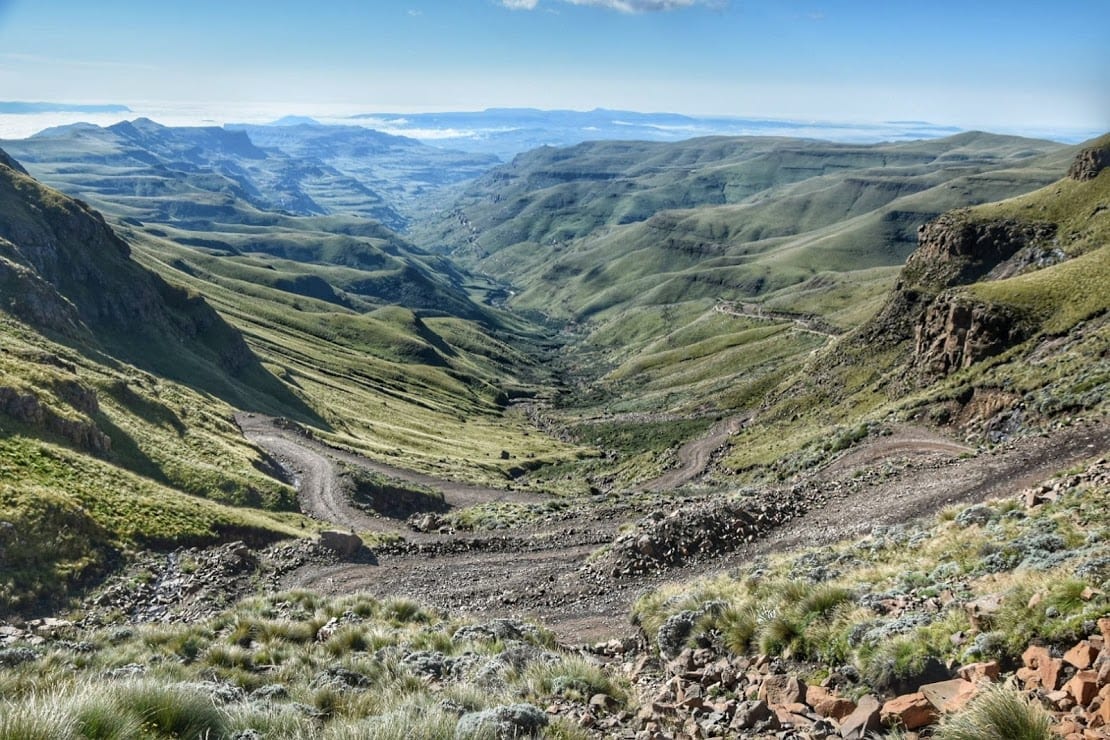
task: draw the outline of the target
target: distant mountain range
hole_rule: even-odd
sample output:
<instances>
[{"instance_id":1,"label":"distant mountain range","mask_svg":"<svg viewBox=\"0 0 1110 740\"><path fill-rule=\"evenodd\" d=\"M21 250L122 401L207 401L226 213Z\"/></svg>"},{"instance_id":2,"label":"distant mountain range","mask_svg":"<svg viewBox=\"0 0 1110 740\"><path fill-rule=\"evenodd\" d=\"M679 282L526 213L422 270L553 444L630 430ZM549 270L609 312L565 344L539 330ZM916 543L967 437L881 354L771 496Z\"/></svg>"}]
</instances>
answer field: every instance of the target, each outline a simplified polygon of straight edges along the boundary
<instances>
[{"instance_id":1,"label":"distant mountain range","mask_svg":"<svg viewBox=\"0 0 1110 740\"><path fill-rule=\"evenodd\" d=\"M385 132L408 136L430 143L476 152L492 153L509 160L516 154L542 146L568 146L586 141L609 140L674 141L713 135L754 135L816 138L841 142L872 142L937 138L960 132L961 128L916 121L903 121L876 123L849 123L725 117L703 117L666 113L648 113L603 109L584 111L519 108L498 108L474 112L448 112L413 114L372 113L356 115L349 119Z\"/></svg>"},{"instance_id":2,"label":"distant mountain range","mask_svg":"<svg viewBox=\"0 0 1110 740\"><path fill-rule=\"evenodd\" d=\"M190 127L164 126L144 117L103 127L85 122L49 128L29 138L5 142L8 151L39 177L102 208L125 197L129 216L161 222L204 219L243 220L229 211L248 205L256 209L295 215L348 215L374 219L394 229L405 228L417 197L475 177L499 162L493 155L464 153L426 145L413 139L381 133L361 126L322 126L306 123L278 126L241 125Z\"/></svg>"}]
</instances>

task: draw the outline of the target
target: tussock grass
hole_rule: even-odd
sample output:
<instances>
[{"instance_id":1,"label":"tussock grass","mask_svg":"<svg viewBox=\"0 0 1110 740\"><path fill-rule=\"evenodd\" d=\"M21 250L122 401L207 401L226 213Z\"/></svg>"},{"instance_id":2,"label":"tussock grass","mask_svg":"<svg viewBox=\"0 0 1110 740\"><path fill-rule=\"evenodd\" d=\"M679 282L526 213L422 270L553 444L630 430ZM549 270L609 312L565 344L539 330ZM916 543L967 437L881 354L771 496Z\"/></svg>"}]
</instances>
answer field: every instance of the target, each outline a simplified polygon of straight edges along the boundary
<instances>
[{"instance_id":1,"label":"tussock grass","mask_svg":"<svg viewBox=\"0 0 1110 740\"><path fill-rule=\"evenodd\" d=\"M36 660L0 670L0 738L155 740L174 738L228 738L247 730L291 740L330 737L453 737L459 712L475 712L528 700L543 707L557 697L584 704L596 693L605 692L626 707L631 693L626 680L581 656L563 652L543 629L523 629L523 639L479 641L452 638L464 623L402 599L379 600L360 594L329 600L301 590L248 599L218 617L196 625L169 624L94 632L79 650L74 643L47 644ZM337 632L326 642L315 638L319 628L334 618L339 622ZM196 659L182 659L177 652L194 639L201 647ZM550 730L550 737L584 737L568 724Z\"/></svg>"},{"instance_id":2,"label":"tussock grass","mask_svg":"<svg viewBox=\"0 0 1110 740\"><path fill-rule=\"evenodd\" d=\"M1051 731L1051 720L1043 710L1027 702L1018 692L1000 684L989 687L983 691L961 712L944 717L935 735L938 740L1049 740L1054 737Z\"/></svg>"},{"instance_id":3,"label":"tussock grass","mask_svg":"<svg viewBox=\"0 0 1110 740\"><path fill-rule=\"evenodd\" d=\"M1110 606L1104 588L1107 533L1105 511L1096 503L1106 496L1105 487L1073 484L1058 500L1030 510L1007 500L943 511L933 524L880 528L862 539L761 558L749 567L730 574L662 588L641 596L633 607L633 620L654 640L669 617L685 612L702 613L689 637L690 646L709 640L736 654L766 654L810 661L830 668L851 664L872 688L884 689L915 678L931 666L988 659L1013 660L1034 640L1065 646L1075 643ZM987 594L1001 599L998 611L973 624L962 604ZM966 642L951 640L958 633L966 636Z\"/></svg>"}]
</instances>

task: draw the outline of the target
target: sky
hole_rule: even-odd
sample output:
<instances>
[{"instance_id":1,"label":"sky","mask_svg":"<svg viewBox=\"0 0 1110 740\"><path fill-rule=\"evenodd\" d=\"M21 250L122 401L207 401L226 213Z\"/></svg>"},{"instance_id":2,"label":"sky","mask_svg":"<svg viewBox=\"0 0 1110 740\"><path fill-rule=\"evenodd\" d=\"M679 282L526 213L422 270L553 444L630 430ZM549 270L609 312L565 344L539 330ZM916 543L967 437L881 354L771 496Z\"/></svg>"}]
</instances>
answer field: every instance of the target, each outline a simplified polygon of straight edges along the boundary
<instances>
[{"instance_id":1,"label":"sky","mask_svg":"<svg viewBox=\"0 0 1110 740\"><path fill-rule=\"evenodd\" d=\"M198 119L245 120L254 115L480 110L489 107L596 108L826 121L920 120L987 130L1110 129L1110 0L999 1L993 0L547 0L185 0L0 0L0 100L117 103L137 108L170 104Z\"/></svg>"}]
</instances>

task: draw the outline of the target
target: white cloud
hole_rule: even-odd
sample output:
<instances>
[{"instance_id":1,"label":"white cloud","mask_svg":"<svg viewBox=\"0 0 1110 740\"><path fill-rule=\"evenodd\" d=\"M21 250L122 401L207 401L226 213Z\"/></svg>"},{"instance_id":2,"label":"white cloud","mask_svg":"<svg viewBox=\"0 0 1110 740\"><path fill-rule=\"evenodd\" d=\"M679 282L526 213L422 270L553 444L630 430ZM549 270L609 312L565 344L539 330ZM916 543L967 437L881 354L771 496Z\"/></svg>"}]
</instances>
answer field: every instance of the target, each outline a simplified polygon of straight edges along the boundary
<instances>
[{"instance_id":1,"label":"white cloud","mask_svg":"<svg viewBox=\"0 0 1110 740\"><path fill-rule=\"evenodd\" d=\"M628 14L633 14L649 12L663 12L692 7L699 5L715 8L723 8L729 0L562 0L570 4L605 8ZM504 7L514 10L535 10L538 6L540 0L499 0Z\"/></svg>"},{"instance_id":2,"label":"white cloud","mask_svg":"<svg viewBox=\"0 0 1110 740\"><path fill-rule=\"evenodd\" d=\"M725 3L721 0L564 0L576 5L583 5L607 8L621 12L631 14L635 13L668 11L691 7L697 5L705 5L713 7L722 7Z\"/></svg>"}]
</instances>

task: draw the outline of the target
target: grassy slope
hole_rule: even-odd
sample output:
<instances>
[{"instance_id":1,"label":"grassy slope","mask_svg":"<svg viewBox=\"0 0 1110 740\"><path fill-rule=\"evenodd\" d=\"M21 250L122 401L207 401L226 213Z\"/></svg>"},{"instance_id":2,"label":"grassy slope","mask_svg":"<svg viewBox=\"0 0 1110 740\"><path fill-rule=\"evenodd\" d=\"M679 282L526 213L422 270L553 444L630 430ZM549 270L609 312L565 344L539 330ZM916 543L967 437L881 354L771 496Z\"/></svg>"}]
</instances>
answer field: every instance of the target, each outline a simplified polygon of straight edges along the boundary
<instances>
[{"instance_id":1,"label":"grassy slope","mask_svg":"<svg viewBox=\"0 0 1110 740\"><path fill-rule=\"evenodd\" d=\"M1065 169L1072 153L1053 144L984 134L967 134L943 140L890 145L854 146L781 139L704 139L674 144L606 142L530 152L477 180L442 219L414 232L466 263L510 281L517 289L512 306L574 321L575 333L567 361L572 373L601 378L610 395L605 411L657 411L680 415L719 414L749 407L786 375L785 369L829 341L787 320L737 318L713 310L720 300L757 301L782 312L816 316L844 330L861 324L879 308L899 266L913 246L917 225L948 208L995 199L1048 183ZM589 407L605 395L594 392L576 399Z\"/></svg>"},{"instance_id":2,"label":"grassy slope","mask_svg":"<svg viewBox=\"0 0 1110 740\"><path fill-rule=\"evenodd\" d=\"M927 387L909 390L901 379L908 370L911 336L894 343L876 344L864 341L867 332L855 332L815 356L771 394L757 423L740 434L725 464L737 471L770 464L786 475L822 453L822 443L834 426L893 417L945 417L954 399L969 397L974 391L997 389L1026 408L1036 424L1036 416L1088 409L1103 412L1110 379L1103 366L1090 360L1103 354L1110 338L1109 299L1102 288L1110 274L1110 252L1106 246L1110 217L1104 206L1110 198L1110 174L1104 171L1094 181L1082 182L1066 179L1026 195L971 209L965 216L974 221L1009 219L1056 223L1058 232L1052 246L1073 258L1001 280L985 280L957 290L986 303L1014 309L1032 327L1030 339L998 356L977 363ZM800 450L808 451L789 464L785 461Z\"/></svg>"},{"instance_id":3,"label":"grassy slope","mask_svg":"<svg viewBox=\"0 0 1110 740\"><path fill-rule=\"evenodd\" d=\"M0 316L4 351L0 355L0 386L36 400L45 414L99 430L110 438L110 449L96 453L30 419L22 421L0 413L0 520L12 524L0 541L0 609L32 606L37 598L59 598L80 578L102 572L115 553L133 546L172 546L240 537L261 541L296 535L291 514L276 514L296 509L293 490L261 472L259 452L245 442L231 418L232 409L218 399L95 353L56 343L19 322ZM95 393L96 411L78 409L69 401L78 390L85 397Z\"/></svg>"},{"instance_id":4,"label":"grassy slope","mask_svg":"<svg viewBox=\"0 0 1110 740\"><path fill-rule=\"evenodd\" d=\"M542 336L528 336L525 326L507 318L504 328L496 331L475 322L450 316L423 315L399 306L352 308L284 291L257 281L254 269L244 269L243 259L212 258L165 240L138 236L137 257L154 270L201 293L240 331L270 369L322 416L324 437L395 464L443 474L504 483L507 471L528 460L528 465L568 459L580 453L574 448L531 432L521 419L503 415L501 406L508 396L527 392L544 379L544 371L514 343L543 341ZM289 264L283 266L299 274L327 274L336 268ZM262 264L277 266L266 258Z\"/></svg>"}]
</instances>

